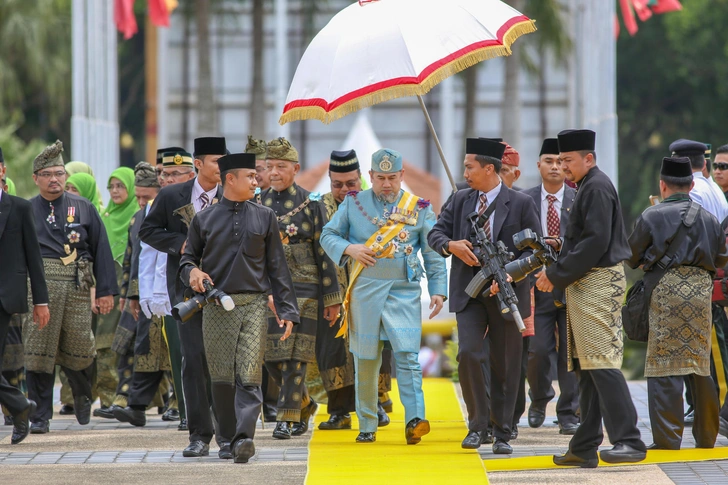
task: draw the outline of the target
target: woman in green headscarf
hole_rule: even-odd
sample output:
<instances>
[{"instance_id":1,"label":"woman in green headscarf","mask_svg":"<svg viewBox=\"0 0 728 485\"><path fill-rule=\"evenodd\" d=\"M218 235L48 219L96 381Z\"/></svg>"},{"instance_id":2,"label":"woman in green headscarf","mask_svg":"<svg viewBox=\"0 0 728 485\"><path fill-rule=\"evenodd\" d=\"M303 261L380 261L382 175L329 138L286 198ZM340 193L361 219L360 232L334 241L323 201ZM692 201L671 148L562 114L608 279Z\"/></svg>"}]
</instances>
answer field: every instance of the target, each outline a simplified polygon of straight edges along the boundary
<instances>
[{"instance_id":1,"label":"woman in green headscarf","mask_svg":"<svg viewBox=\"0 0 728 485\"><path fill-rule=\"evenodd\" d=\"M108 188L111 198L101 215L102 220L106 229L113 257L116 262L117 279L121 287L123 257L127 248L128 232L132 218L139 209L137 199L134 193L134 185L135 179L133 170L126 167L121 167L112 172L108 180ZM94 411L94 415L108 418L113 417L113 413L109 408L114 402L118 380L117 366L119 355L111 349L115 333L121 314L118 308L118 295L115 299L114 309L110 314L97 316L96 339L97 356L96 361L96 386L95 390L101 400L101 408Z\"/></svg>"},{"instance_id":2,"label":"woman in green headscarf","mask_svg":"<svg viewBox=\"0 0 728 485\"><path fill-rule=\"evenodd\" d=\"M100 202L97 185L94 177L86 173L75 173L68 178L66 182L66 191L82 197L86 199L102 214L103 207Z\"/></svg>"},{"instance_id":3,"label":"woman in green headscarf","mask_svg":"<svg viewBox=\"0 0 728 485\"><path fill-rule=\"evenodd\" d=\"M133 216L140 209L134 191L134 171L126 166L114 170L109 178L107 189L112 197L102 214L102 220L105 225L114 260L121 264L123 259L127 244L129 224Z\"/></svg>"},{"instance_id":4,"label":"woman in green headscarf","mask_svg":"<svg viewBox=\"0 0 728 485\"><path fill-rule=\"evenodd\" d=\"M93 171L89 165L83 162L79 161L71 161L65 165L65 169L68 177L70 177L76 174L81 173L87 174L95 178ZM100 213L103 213L103 200L100 191L97 185L96 190L96 194L98 202L97 208L98 208Z\"/></svg>"}]
</instances>

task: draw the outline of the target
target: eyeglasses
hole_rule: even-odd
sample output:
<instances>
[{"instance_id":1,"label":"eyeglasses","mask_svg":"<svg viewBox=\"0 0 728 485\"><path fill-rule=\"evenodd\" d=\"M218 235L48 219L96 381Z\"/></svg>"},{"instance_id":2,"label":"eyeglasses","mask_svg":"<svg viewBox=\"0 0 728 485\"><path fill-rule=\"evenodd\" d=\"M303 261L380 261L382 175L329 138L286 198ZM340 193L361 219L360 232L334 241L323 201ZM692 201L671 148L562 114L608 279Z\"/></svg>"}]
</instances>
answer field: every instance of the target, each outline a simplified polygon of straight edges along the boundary
<instances>
[{"instance_id":1,"label":"eyeglasses","mask_svg":"<svg viewBox=\"0 0 728 485\"><path fill-rule=\"evenodd\" d=\"M175 172L168 173L162 172L160 176L163 179L173 178L177 178L190 173L192 171L180 172L175 171Z\"/></svg>"},{"instance_id":2,"label":"eyeglasses","mask_svg":"<svg viewBox=\"0 0 728 485\"><path fill-rule=\"evenodd\" d=\"M356 188L358 181L359 180L352 180L345 182L335 181L331 183L332 188L339 189L343 188L345 184L347 188Z\"/></svg>"},{"instance_id":3,"label":"eyeglasses","mask_svg":"<svg viewBox=\"0 0 728 485\"><path fill-rule=\"evenodd\" d=\"M714 166L716 170L722 170L720 171L728 170L728 163L715 163Z\"/></svg>"},{"instance_id":4,"label":"eyeglasses","mask_svg":"<svg viewBox=\"0 0 728 485\"><path fill-rule=\"evenodd\" d=\"M37 173L37 176L41 178L47 179L52 178L54 177L58 179L62 178L66 175L66 171L58 171L54 172L43 172Z\"/></svg>"},{"instance_id":5,"label":"eyeglasses","mask_svg":"<svg viewBox=\"0 0 728 485\"><path fill-rule=\"evenodd\" d=\"M110 184L107 186L107 190L111 191L114 190L119 190L126 189L125 185L124 185L121 183L117 183L115 184Z\"/></svg>"}]
</instances>

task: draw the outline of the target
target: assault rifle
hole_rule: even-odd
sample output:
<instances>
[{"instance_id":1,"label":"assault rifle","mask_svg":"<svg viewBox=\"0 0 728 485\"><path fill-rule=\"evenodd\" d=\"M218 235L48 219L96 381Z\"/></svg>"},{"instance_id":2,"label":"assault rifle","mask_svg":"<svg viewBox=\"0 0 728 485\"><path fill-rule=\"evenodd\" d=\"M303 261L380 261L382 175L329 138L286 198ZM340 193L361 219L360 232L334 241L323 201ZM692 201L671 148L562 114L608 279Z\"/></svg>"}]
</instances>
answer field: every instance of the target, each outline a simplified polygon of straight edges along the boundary
<instances>
[{"instance_id":1,"label":"assault rifle","mask_svg":"<svg viewBox=\"0 0 728 485\"><path fill-rule=\"evenodd\" d=\"M517 306L518 299L512 286L507 280L508 276L505 270L506 265L513 260L513 256L502 241L494 243L488 239L480 222L479 212L473 212L467 216L471 224L475 235L473 246L474 252L480 263L481 269L472 279L465 291L472 298L476 298L480 295L488 297L490 289L490 282L495 281L498 285L500 290L497 295L502 315L511 314L520 332L524 332L526 329Z\"/></svg>"}]
</instances>

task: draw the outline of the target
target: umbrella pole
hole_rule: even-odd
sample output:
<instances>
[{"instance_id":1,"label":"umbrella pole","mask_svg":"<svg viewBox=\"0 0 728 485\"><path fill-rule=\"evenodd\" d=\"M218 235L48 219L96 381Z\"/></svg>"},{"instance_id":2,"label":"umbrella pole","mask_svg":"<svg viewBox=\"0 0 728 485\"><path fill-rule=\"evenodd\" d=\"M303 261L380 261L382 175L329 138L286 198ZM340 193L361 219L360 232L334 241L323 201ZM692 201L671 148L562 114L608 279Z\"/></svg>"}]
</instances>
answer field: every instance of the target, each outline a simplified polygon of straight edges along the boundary
<instances>
[{"instance_id":1,"label":"umbrella pole","mask_svg":"<svg viewBox=\"0 0 728 485\"><path fill-rule=\"evenodd\" d=\"M442 162L446 172L447 176L452 187L454 192L458 190L455 183L454 179L450 170L447 162L441 145L433 124L427 109L421 96L417 95L418 100L435 143Z\"/></svg>"}]
</instances>

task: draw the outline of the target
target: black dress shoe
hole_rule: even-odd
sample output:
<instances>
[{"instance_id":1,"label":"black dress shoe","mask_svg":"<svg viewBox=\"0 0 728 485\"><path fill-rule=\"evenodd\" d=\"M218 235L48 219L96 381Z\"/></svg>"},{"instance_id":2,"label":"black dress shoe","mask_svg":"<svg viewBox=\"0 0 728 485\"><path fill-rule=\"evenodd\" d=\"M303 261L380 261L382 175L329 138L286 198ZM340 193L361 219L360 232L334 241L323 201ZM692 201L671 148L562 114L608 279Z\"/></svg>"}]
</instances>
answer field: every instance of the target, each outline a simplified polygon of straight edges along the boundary
<instances>
[{"instance_id":1,"label":"black dress shoe","mask_svg":"<svg viewBox=\"0 0 728 485\"><path fill-rule=\"evenodd\" d=\"M461 447L464 449L478 449L481 445L483 443L482 438L483 434L484 435L488 433L486 432L469 431L467 435L463 441L462 440Z\"/></svg>"},{"instance_id":2,"label":"black dress shoe","mask_svg":"<svg viewBox=\"0 0 728 485\"><path fill-rule=\"evenodd\" d=\"M183 451L183 457L201 457L209 455L209 445L200 440L196 440L191 442Z\"/></svg>"},{"instance_id":3,"label":"black dress shoe","mask_svg":"<svg viewBox=\"0 0 728 485\"><path fill-rule=\"evenodd\" d=\"M563 455L554 455L553 460L554 464L561 466L571 466L585 468L596 468L599 462L598 458L585 459L577 456L573 454L570 451Z\"/></svg>"},{"instance_id":4,"label":"black dress shoe","mask_svg":"<svg viewBox=\"0 0 728 485\"><path fill-rule=\"evenodd\" d=\"M180 417L179 410L175 408L169 408L164 412L162 416L162 420L170 422L175 421L179 421Z\"/></svg>"},{"instance_id":5,"label":"black dress shoe","mask_svg":"<svg viewBox=\"0 0 728 485\"><path fill-rule=\"evenodd\" d=\"M283 440L291 439L292 433L292 426L290 422L277 422L276 426L271 436L276 439Z\"/></svg>"},{"instance_id":6,"label":"black dress shoe","mask_svg":"<svg viewBox=\"0 0 728 485\"><path fill-rule=\"evenodd\" d=\"M220 448L218 452L218 457L221 459L233 459L233 454L231 444L226 442L222 442L220 445Z\"/></svg>"},{"instance_id":7,"label":"black dress shoe","mask_svg":"<svg viewBox=\"0 0 728 485\"><path fill-rule=\"evenodd\" d=\"M247 439L241 439L236 442L234 448L234 463L248 463L249 459L255 455L255 447L253 439L245 438Z\"/></svg>"},{"instance_id":8,"label":"black dress shoe","mask_svg":"<svg viewBox=\"0 0 728 485\"><path fill-rule=\"evenodd\" d=\"M579 428L579 424L573 423L567 423L561 424L560 422L559 427L559 434L564 435L574 435L578 429Z\"/></svg>"},{"instance_id":9,"label":"black dress shoe","mask_svg":"<svg viewBox=\"0 0 728 485\"><path fill-rule=\"evenodd\" d=\"M378 408L377 412L378 420L378 427L384 427L390 424L390 419L382 404L378 404Z\"/></svg>"},{"instance_id":10,"label":"black dress shoe","mask_svg":"<svg viewBox=\"0 0 728 485\"><path fill-rule=\"evenodd\" d=\"M510 439L513 440L517 439L519 431L518 428L517 424L514 424L511 429L511 432Z\"/></svg>"},{"instance_id":11,"label":"black dress shoe","mask_svg":"<svg viewBox=\"0 0 728 485\"><path fill-rule=\"evenodd\" d=\"M108 419L116 419L113 413L114 409L120 408L120 406L111 404L112 405L108 407L103 407L93 410L93 416Z\"/></svg>"},{"instance_id":12,"label":"black dress shoe","mask_svg":"<svg viewBox=\"0 0 728 485\"><path fill-rule=\"evenodd\" d=\"M35 402L32 400L28 400L28 407L22 412L12 417L14 425L11 440L11 444L15 445L20 443L28 436L30 429L29 417L35 412L37 407Z\"/></svg>"},{"instance_id":13,"label":"black dress shoe","mask_svg":"<svg viewBox=\"0 0 728 485\"><path fill-rule=\"evenodd\" d=\"M30 423L30 434L45 434L49 432L50 422L45 420Z\"/></svg>"},{"instance_id":14,"label":"black dress shoe","mask_svg":"<svg viewBox=\"0 0 728 485\"><path fill-rule=\"evenodd\" d=\"M83 395L83 396L74 397L74 407L75 413L74 413L79 424L84 425L88 424L90 422L91 412L91 400L87 396Z\"/></svg>"},{"instance_id":15,"label":"black dress shoe","mask_svg":"<svg viewBox=\"0 0 728 485\"><path fill-rule=\"evenodd\" d=\"M692 426L694 423L694 411L691 410L685 415L684 420L684 425L687 426Z\"/></svg>"},{"instance_id":16,"label":"black dress shoe","mask_svg":"<svg viewBox=\"0 0 728 485\"><path fill-rule=\"evenodd\" d=\"M406 441L408 445L418 444L423 436L427 435L430 431L430 424L428 420L417 418L413 418L407 425L405 431Z\"/></svg>"},{"instance_id":17,"label":"black dress shoe","mask_svg":"<svg viewBox=\"0 0 728 485\"><path fill-rule=\"evenodd\" d=\"M376 442L376 433L360 432L356 439L357 444L358 443L371 443Z\"/></svg>"},{"instance_id":18,"label":"black dress shoe","mask_svg":"<svg viewBox=\"0 0 728 485\"><path fill-rule=\"evenodd\" d=\"M188 431L188 424L187 419L180 419L180 423L177 428L178 431Z\"/></svg>"},{"instance_id":19,"label":"black dress shoe","mask_svg":"<svg viewBox=\"0 0 728 485\"><path fill-rule=\"evenodd\" d=\"M724 419L723 417L719 416L719 433L724 436L728 438L728 420Z\"/></svg>"},{"instance_id":20,"label":"black dress shoe","mask_svg":"<svg viewBox=\"0 0 728 485\"><path fill-rule=\"evenodd\" d=\"M123 423L128 423L134 426L141 427L146 426L146 415L144 411L135 409L128 407L124 408L118 407L113 411L113 416L119 421Z\"/></svg>"},{"instance_id":21,"label":"black dress shoe","mask_svg":"<svg viewBox=\"0 0 728 485\"><path fill-rule=\"evenodd\" d=\"M319 424L319 430L334 430L351 429L351 418L350 414L346 414L340 415L332 414L328 420Z\"/></svg>"},{"instance_id":22,"label":"black dress shoe","mask_svg":"<svg viewBox=\"0 0 728 485\"><path fill-rule=\"evenodd\" d=\"M542 408L532 403L529 408L528 413L528 423L531 428L538 428L542 426L545 420L545 408Z\"/></svg>"},{"instance_id":23,"label":"black dress shoe","mask_svg":"<svg viewBox=\"0 0 728 485\"><path fill-rule=\"evenodd\" d=\"M312 398L310 402L306 407L301 410L301 419L298 423L293 423L292 428L292 436L300 436L307 432L309 428L309 423L310 417L314 415L318 407L318 405Z\"/></svg>"},{"instance_id":24,"label":"black dress shoe","mask_svg":"<svg viewBox=\"0 0 728 485\"><path fill-rule=\"evenodd\" d=\"M628 445L622 443L618 443L610 450L601 451L600 456L602 460L607 463L632 463L644 461L646 457L646 452L644 451L638 450Z\"/></svg>"},{"instance_id":25,"label":"black dress shoe","mask_svg":"<svg viewBox=\"0 0 728 485\"><path fill-rule=\"evenodd\" d=\"M509 443L504 440L500 438L496 438L494 443L492 447L493 454L512 454L513 450Z\"/></svg>"}]
</instances>

